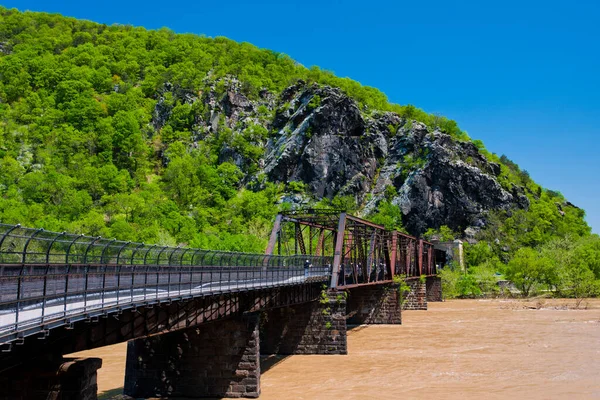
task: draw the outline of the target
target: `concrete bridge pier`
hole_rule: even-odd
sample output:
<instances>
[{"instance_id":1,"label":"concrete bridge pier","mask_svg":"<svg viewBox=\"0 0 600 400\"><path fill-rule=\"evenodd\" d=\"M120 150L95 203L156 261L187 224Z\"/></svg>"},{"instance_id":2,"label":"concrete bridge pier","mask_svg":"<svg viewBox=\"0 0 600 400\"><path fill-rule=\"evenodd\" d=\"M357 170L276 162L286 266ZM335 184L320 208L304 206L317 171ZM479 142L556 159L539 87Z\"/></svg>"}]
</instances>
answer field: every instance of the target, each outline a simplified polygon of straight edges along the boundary
<instances>
[{"instance_id":1,"label":"concrete bridge pier","mask_svg":"<svg viewBox=\"0 0 600 400\"><path fill-rule=\"evenodd\" d=\"M260 366L259 315L253 314L205 324L200 326L134 340L128 343L124 393L135 398L142 397L238 397L257 398L260 394Z\"/></svg>"},{"instance_id":2,"label":"concrete bridge pier","mask_svg":"<svg viewBox=\"0 0 600 400\"><path fill-rule=\"evenodd\" d=\"M291 307L271 309L262 314L261 329L261 353L265 355L324 354L347 354L346 300L345 292L323 291L319 300Z\"/></svg>"},{"instance_id":3,"label":"concrete bridge pier","mask_svg":"<svg viewBox=\"0 0 600 400\"><path fill-rule=\"evenodd\" d=\"M358 287L349 290L348 307L348 323L353 324L402 324L400 295L398 284L388 284L386 285L373 285Z\"/></svg>"}]
</instances>

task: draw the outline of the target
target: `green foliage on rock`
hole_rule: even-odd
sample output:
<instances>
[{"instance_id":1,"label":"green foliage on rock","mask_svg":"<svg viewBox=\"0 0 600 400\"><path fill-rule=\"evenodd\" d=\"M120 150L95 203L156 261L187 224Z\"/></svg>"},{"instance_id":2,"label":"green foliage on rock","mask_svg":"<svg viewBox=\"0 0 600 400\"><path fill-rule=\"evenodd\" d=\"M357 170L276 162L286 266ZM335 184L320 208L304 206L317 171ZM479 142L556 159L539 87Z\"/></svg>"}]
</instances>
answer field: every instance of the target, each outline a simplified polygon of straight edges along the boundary
<instances>
[{"instance_id":1,"label":"green foliage on rock","mask_svg":"<svg viewBox=\"0 0 600 400\"><path fill-rule=\"evenodd\" d=\"M448 226L443 225L438 229L430 228L425 232L423 236L428 240L436 240L444 242L453 241L458 235L452 231Z\"/></svg>"},{"instance_id":2,"label":"green foliage on rock","mask_svg":"<svg viewBox=\"0 0 600 400\"><path fill-rule=\"evenodd\" d=\"M402 213L399 207L393 204L385 200L380 202L378 206L378 211L369 218L376 223L383 226L389 230L393 230L404 231L402 225Z\"/></svg>"}]
</instances>

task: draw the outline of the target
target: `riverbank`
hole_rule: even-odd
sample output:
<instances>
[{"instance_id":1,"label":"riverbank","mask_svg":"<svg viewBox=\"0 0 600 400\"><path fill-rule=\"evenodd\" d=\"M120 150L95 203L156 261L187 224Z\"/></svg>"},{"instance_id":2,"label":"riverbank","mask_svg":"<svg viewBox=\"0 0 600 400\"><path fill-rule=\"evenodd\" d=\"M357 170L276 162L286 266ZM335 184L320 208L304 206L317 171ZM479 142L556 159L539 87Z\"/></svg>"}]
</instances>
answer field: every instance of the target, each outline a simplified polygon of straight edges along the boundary
<instances>
[{"instance_id":1,"label":"riverbank","mask_svg":"<svg viewBox=\"0 0 600 400\"><path fill-rule=\"evenodd\" d=\"M452 300L441 303L429 303L429 311L409 311L403 313L403 326L360 326L348 332L348 356L296 356L271 358L263 364L261 400L290 399L325 399L342 397L350 399L378 398L382 399L442 397L446 399L487 398L571 399L600 398L600 299L586 300L587 309L572 310L574 299L534 299L530 300ZM126 345L121 344L77 354L103 358L103 367L99 372L98 381L101 398L111 398L119 393L123 385Z\"/></svg>"}]
</instances>

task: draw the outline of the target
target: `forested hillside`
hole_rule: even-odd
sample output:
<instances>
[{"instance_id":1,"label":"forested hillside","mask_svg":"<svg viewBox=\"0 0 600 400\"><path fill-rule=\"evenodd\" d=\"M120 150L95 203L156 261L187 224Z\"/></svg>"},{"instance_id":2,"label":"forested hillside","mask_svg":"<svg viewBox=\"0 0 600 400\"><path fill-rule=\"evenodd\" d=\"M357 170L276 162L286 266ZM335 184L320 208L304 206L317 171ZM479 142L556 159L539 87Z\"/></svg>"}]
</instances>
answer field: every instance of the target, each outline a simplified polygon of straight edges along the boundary
<instances>
[{"instance_id":1,"label":"forested hillside","mask_svg":"<svg viewBox=\"0 0 600 400\"><path fill-rule=\"evenodd\" d=\"M344 208L388 226L428 237L465 238L472 243L467 253L470 266L485 279L498 270L518 280L528 259L535 274L535 286L559 290L558 281L583 275L588 283L600 277L600 242L584 221L584 212L564 199L560 193L542 188L508 158L488 152L480 141L473 141L450 119L428 114L411 105L390 104L383 92L313 67L308 70L286 55L221 38L213 38L126 26L110 26L43 13L25 13L0 7L0 221L56 231L69 231L133 241L233 250L263 251L274 215L279 209L312 205ZM463 277L457 290L464 295L476 294L482 288Z\"/></svg>"}]
</instances>

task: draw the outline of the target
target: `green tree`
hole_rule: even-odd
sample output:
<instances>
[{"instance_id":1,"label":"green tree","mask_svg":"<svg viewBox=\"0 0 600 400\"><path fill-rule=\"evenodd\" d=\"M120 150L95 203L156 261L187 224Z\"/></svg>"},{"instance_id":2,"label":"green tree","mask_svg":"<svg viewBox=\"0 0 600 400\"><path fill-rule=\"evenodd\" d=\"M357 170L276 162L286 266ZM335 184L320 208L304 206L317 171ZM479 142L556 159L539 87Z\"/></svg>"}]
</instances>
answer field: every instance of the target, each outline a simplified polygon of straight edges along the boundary
<instances>
[{"instance_id":1,"label":"green tree","mask_svg":"<svg viewBox=\"0 0 600 400\"><path fill-rule=\"evenodd\" d=\"M514 283L524 296L528 296L541 285L552 279L551 276L553 273L551 262L548 258L544 257L537 251L531 248L525 247L518 250L515 255L508 264L506 268L506 277Z\"/></svg>"},{"instance_id":2,"label":"green tree","mask_svg":"<svg viewBox=\"0 0 600 400\"><path fill-rule=\"evenodd\" d=\"M369 218L374 222L378 224L382 225L386 227L386 229L404 231L402 224L402 213L399 207L383 199L378 205L377 212Z\"/></svg>"},{"instance_id":3,"label":"green tree","mask_svg":"<svg viewBox=\"0 0 600 400\"><path fill-rule=\"evenodd\" d=\"M491 247L486 241L480 241L475 244L464 243L464 247L465 261L467 267L474 267L485 263L492 260L495 256Z\"/></svg>"}]
</instances>

